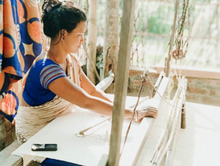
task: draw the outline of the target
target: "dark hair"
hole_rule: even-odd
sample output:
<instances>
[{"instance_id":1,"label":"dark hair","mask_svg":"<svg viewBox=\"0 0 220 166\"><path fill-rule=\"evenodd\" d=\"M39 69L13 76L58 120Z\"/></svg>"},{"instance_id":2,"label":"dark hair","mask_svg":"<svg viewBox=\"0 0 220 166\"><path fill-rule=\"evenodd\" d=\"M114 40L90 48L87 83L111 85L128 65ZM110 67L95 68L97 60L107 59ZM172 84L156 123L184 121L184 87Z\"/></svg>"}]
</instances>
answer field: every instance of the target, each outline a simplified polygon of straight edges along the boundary
<instances>
[{"instance_id":1,"label":"dark hair","mask_svg":"<svg viewBox=\"0 0 220 166\"><path fill-rule=\"evenodd\" d=\"M76 7L73 6L75 5L71 2L70 1L62 3L57 0L45 0L43 5L42 8L43 13L42 18L44 34L49 37L51 38L55 38L58 33L63 29L64 29L69 33L74 29L75 29L78 23L82 21L86 21L87 19L85 14L83 11Z\"/></svg>"}]
</instances>

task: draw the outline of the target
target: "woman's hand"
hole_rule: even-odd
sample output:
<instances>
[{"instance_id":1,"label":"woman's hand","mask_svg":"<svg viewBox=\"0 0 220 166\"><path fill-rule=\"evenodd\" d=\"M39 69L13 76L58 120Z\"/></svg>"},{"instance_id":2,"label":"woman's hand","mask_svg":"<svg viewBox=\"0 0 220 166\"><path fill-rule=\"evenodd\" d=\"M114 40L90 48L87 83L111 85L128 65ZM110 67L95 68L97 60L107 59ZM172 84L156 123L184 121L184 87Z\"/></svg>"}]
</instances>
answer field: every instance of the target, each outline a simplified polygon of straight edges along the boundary
<instances>
[{"instance_id":1,"label":"woman's hand","mask_svg":"<svg viewBox=\"0 0 220 166\"><path fill-rule=\"evenodd\" d=\"M152 116L150 117L156 118L158 116L158 112L157 108L150 106L144 106L146 107L138 108L137 109L135 112L135 120L138 121L142 120L143 118L147 116Z\"/></svg>"}]
</instances>

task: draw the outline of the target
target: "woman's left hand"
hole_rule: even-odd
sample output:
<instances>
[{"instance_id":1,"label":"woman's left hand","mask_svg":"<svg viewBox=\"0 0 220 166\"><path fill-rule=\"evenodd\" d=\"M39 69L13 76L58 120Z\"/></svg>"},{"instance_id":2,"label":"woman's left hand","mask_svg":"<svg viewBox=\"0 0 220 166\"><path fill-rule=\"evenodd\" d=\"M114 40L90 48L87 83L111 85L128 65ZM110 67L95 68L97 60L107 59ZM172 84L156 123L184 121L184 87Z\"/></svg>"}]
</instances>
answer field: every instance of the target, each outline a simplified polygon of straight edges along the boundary
<instances>
[{"instance_id":1,"label":"woman's left hand","mask_svg":"<svg viewBox=\"0 0 220 166\"><path fill-rule=\"evenodd\" d=\"M144 117L149 116L154 117L152 118L157 118L158 114L158 112L157 108L150 106L144 106L146 107L138 108L137 109L135 113L135 120L138 121L142 120Z\"/></svg>"}]
</instances>

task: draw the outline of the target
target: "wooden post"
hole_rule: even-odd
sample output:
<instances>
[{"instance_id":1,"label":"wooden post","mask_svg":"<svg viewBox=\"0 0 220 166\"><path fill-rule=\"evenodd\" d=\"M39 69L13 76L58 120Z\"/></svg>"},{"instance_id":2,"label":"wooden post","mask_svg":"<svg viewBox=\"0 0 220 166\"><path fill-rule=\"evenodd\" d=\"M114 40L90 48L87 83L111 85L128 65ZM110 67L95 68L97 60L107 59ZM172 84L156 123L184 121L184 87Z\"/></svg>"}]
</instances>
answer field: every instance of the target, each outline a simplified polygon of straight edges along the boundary
<instances>
[{"instance_id":1,"label":"wooden post","mask_svg":"<svg viewBox=\"0 0 220 166\"><path fill-rule=\"evenodd\" d=\"M97 34L96 30L97 28L96 24L97 6L97 0L89 0L89 10L88 27L88 56L90 56L91 61L87 60L87 73L88 77L91 81L91 82L95 84L95 72L96 68L93 67L95 67L96 59L96 42Z\"/></svg>"},{"instance_id":2,"label":"wooden post","mask_svg":"<svg viewBox=\"0 0 220 166\"><path fill-rule=\"evenodd\" d=\"M165 76L168 77L169 75L170 70L170 66L171 54L170 54L173 47L174 38L176 29L176 23L178 11L179 4L179 0L176 0L175 7L175 12L173 24L171 38L170 36L170 41L169 45L170 44L168 53L168 57L166 61Z\"/></svg>"},{"instance_id":3,"label":"wooden post","mask_svg":"<svg viewBox=\"0 0 220 166\"><path fill-rule=\"evenodd\" d=\"M120 41L119 53L118 60L118 65L117 63L118 68L116 78L115 95L113 111L112 120L112 125L110 143L109 156L107 164L109 166L117 166L119 165L120 153L121 139L122 125L124 117L125 102L125 98L127 94L128 77L129 63L131 49L133 25L134 18L134 14L135 0L124 0L123 3L123 10L122 23Z\"/></svg>"}]
</instances>

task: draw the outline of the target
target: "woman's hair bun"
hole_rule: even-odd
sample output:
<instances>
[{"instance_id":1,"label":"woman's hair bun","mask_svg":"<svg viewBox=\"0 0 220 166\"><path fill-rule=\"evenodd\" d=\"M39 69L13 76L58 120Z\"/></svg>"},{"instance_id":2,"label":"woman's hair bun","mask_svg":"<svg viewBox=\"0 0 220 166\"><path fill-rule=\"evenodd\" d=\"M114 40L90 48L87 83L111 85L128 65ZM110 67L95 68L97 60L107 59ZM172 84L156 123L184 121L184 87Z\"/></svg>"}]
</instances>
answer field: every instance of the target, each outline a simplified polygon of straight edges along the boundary
<instances>
[{"instance_id":1,"label":"woman's hair bun","mask_svg":"<svg viewBox=\"0 0 220 166\"><path fill-rule=\"evenodd\" d=\"M43 5L42 8L43 9L42 18L44 34L49 37L51 38L55 38L60 32L61 30L65 29L68 33L72 32L72 30L76 28L78 23L82 21L86 21L86 16L84 12L80 9L74 6L74 3L70 2L72 1L69 1L62 3L57 0L46 0Z\"/></svg>"},{"instance_id":2,"label":"woman's hair bun","mask_svg":"<svg viewBox=\"0 0 220 166\"><path fill-rule=\"evenodd\" d=\"M46 14L50 12L52 10L50 9L57 8L63 4L57 0L44 0L44 2L42 6L43 15L44 14Z\"/></svg>"}]
</instances>

